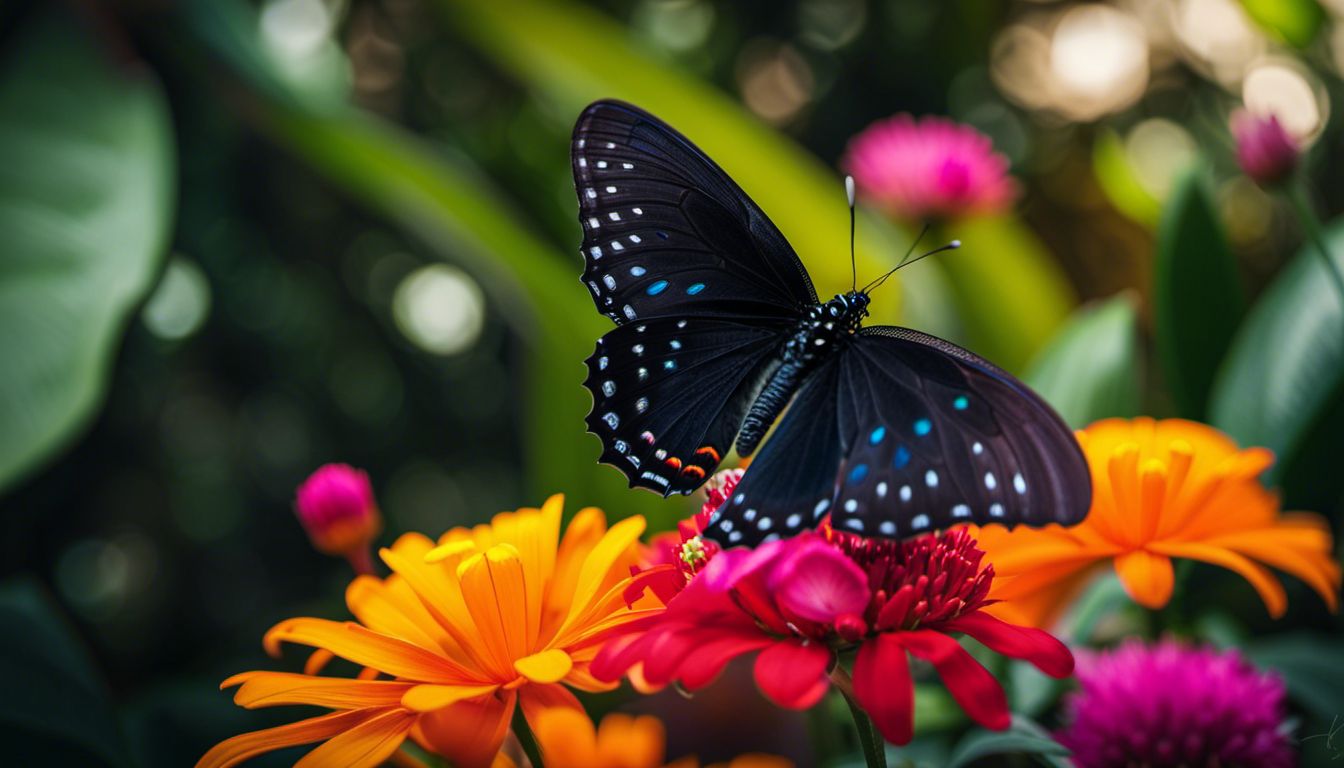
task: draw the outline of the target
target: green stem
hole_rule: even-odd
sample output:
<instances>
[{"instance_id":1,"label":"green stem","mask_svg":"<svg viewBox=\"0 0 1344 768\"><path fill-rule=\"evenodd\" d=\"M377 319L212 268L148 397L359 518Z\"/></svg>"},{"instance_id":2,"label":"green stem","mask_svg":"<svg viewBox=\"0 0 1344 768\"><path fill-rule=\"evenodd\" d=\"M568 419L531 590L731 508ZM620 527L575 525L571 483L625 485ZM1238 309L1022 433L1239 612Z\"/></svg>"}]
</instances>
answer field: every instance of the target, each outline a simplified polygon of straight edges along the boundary
<instances>
[{"instance_id":1,"label":"green stem","mask_svg":"<svg viewBox=\"0 0 1344 768\"><path fill-rule=\"evenodd\" d=\"M843 666L837 663L831 675L832 681L843 695L852 716L867 768L887 768L885 742L874 726L871 720L858 703L854 696L852 679Z\"/></svg>"},{"instance_id":2,"label":"green stem","mask_svg":"<svg viewBox=\"0 0 1344 768\"><path fill-rule=\"evenodd\" d=\"M1294 181L1286 188L1286 193L1295 210L1300 222L1308 237L1323 260L1339 294L1340 300L1344 303L1344 274L1331 256L1327 246L1321 225L1306 195L1303 185L1298 181Z\"/></svg>"},{"instance_id":3,"label":"green stem","mask_svg":"<svg viewBox=\"0 0 1344 768\"><path fill-rule=\"evenodd\" d=\"M540 749L523 712L520 704L515 710L512 724L514 733L533 768L544 768Z\"/></svg>"}]
</instances>

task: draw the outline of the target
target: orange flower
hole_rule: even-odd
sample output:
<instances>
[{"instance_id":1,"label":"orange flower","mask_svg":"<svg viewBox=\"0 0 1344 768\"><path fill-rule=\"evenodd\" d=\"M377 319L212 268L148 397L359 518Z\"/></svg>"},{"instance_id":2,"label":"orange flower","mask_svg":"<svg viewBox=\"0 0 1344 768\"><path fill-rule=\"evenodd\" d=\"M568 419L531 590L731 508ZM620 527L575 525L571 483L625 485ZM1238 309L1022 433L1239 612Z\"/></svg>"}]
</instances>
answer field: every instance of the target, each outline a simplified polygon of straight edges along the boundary
<instances>
[{"instance_id":1,"label":"orange flower","mask_svg":"<svg viewBox=\"0 0 1344 768\"><path fill-rule=\"evenodd\" d=\"M490 765L506 735L516 704L533 725L539 712L556 707L582 713L581 705L565 685L592 692L614 688L591 677L588 666L604 641L634 621L663 609L652 595L628 607L625 595L638 593L651 571L631 577L645 521L635 516L607 528L602 511L591 508L580 511L559 539L563 497L556 495L541 508L498 514L489 525L452 529L435 542L419 534L406 534L380 555L393 572L386 580L362 575L347 588L347 603L357 623L298 617L280 623L267 633L264 646L275 656L284 641L316 647L304 674L263 671L246 672L226 680L222 687L240 686L234 698L240 706L315 705L335 710L327 715L227 739L202 757L197 768L222 768L275 749L326 740L297 763L301 766L378 766L409 736L427 750L467 767ZM365 667L356 679L316 676L334 655Z\"/></svg>"},{"instance_id":2,"label":"orange flower","mask_svg":"<svg viewBox=\"0 0 1344 768\"><path fill-rule=\"evenodd\" d=\"M537 719L536 736L548 768L657 768L664 765L666 738L664 726L657 718L650 716L634 717L618 713L608 714L597 729L582 712L566 709L553 709L542 712ZM730 763L711 765L706 768L793 768L792 762L782 757L758 754L735 757ZM668 768L697 768L699 761L690 756L671 763Z\"/></svg>"},{"instance_id":3,"label":"orange flower","mask_svg":"<svg viewBox=\"0 0 1344 768\"><path fill-rule=\"evenodd\" d=\"M1039 529L988 527L974 533L997 572L990 598L1004 601L987 609L1010 621L1040 626L1052 621L1102 562L1110 561L1131 598L1148 608L1160 608L1168 603L1174 587L1172 557L1199 560L1233 570L1256 588L1271 615L1277 618L1286 611L1286 593L1265 564L1293 574L1317 591L1333 611L1336 607L1341 568L1331 557L1331 535L1324 519L1309 513L1280 514L1278 498L1259 483L1258 476L1273 463L1273 455L1263 447L1240 450L1229 437L1209 426L1184 420L1104 419L1077 433L1092 470L1094 493L1092 508L1082 524L1067 529L1056 526Z\"/></svg>"}]
</instances>

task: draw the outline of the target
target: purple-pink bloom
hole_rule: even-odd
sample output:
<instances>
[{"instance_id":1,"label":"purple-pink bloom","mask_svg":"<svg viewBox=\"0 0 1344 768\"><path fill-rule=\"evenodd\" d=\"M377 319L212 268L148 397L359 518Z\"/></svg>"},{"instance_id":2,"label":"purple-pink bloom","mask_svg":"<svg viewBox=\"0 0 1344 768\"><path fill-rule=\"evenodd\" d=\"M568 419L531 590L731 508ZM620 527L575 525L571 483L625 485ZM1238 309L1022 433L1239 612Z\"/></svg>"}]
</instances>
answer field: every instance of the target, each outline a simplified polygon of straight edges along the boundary
<instances>
[{"instance_id":1,"label":"purple-pink bloom","mask_svg":"<svg viewBox=\"0 0 1344 768\"><path fill-rule=\"evenodd\" d=\"M1300 152L1298 145L1273 115L1263 116L1255 115L1244 109L1232 114L1230 127L1236 142L1236 150L1238 162L1244 172L1261 186L1272 186L1288 179L1296 169Z\"/></svg>"},{"instance_id":2,"label":"purple-pink bloom","mask_svg":"<svg viewBox=\"0 0 1344 768\"><path fill-rule=\"evenodd\" d=\"M296 490L295 511L315 548L327 554L346 556L366 552L370 542L381 531L381 518L369 479L365 472L343 464L327 464L317 470Z\"/></svg>"},{"instance_id":3,"label":"purple-pink bloom","mask_svg":"<svg viewBox=\"0 0 1344 768\"><path fill-rule=\"evenodd\" d=\"M1073 761L1078 768L1104 768L1135 765L1166 766L1246 765L1261 768L1286 768L1294 764L1293 750L1283 726L1285 714L1283 683L1274 675L1257 670L1233 650L1222 651L1166 640L1150 645L1132 639L1114 650L1079 655L1076 673L1082 689L1066 698L1066 727L1056 738L1073 752Z\"/></svg>"},{"instance_id":4,"label":"purple-pink bloom","mask_svg":"<svg viewBox=\"0 0 1344 768\"><path fill-rule=\"evenodd\" d=\"M858 187L867 199L895 216L910 219L950 218L1002 212L1014 202L1019 191L1009 172L1009 161L994 150L990 139L973 128L941 117L925 117L917 120L908 114L903 113L872 124L850 141L842 165L854 178Z\"/></svg>"}]
</instances>

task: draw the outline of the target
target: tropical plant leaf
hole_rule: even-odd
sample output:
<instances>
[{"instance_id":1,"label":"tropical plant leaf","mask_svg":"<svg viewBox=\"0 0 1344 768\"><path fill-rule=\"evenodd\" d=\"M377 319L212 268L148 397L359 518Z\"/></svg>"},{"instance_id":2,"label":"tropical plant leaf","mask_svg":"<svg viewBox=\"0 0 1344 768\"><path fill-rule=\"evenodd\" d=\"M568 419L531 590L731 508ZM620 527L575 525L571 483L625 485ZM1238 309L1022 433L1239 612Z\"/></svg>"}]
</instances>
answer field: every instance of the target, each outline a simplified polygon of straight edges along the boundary
<instances>
[{"instance_id":1,"label":"tropical plant leaf","mask_svg":"<svg viewBox=\"0 0 1344 768\"><path fill-rule=\"evenodd\" d=\"M1280 40L1299 48L1304 48L1316 38L1326 19L1324 11L1316 0L1241 0L1241 4L1249 16L1266 31Z\"/></svg>"},{"instance_id":2,"label":"tropical plant leaf","mask_svg":"<svg viewBox=\"0 0 1344 768\"><path fill-rule=\"evenodd\" d=\"M953 750L947 764L949 768L960 768L983 758L996 755L1023 754L1034 756L1049 765L1065 768L1070 764L1063 759L1071 754L1070 750L1054 740L1044 728L1027 718L1014 714L1009 730L997 732L977 728L966 735Z\"/></svg>"},{"instance_id":3,"label":"tropical plant leaf","mask_svg":"<svg viewBox=\"0 0 1344 768\"><path fill-rule=\"evenodd\" d=\"M1027 370L1024 380L1051 403L1071 427L1081 428L1101 418L1134 416L1140 411L1140 358L1138 346L1136 298L1130 294L1120 294L1105 301L1080 308L1040 353Z\"/></svg>"},{"instance_id":4,"label":"tropical plant leaf","mask_svg":"<svg viewBox=\"0 0 1344 768\"><path fill-rule=\"evenodd\" d=\"M152 286L164 253L173 212L174 150L168 114L158 86L147 73L114 65L76 22L55 12L37 15L16 34L0 73L0 230L5 236L0 264L0 436L0 489L6 488L66 447L95 414L104 395L113 360L129 317Z\"/></svg>"},{"instance_id":5,"label":"tropical plant leaf","mask_svg":"<svg viewBox=\"0 0 1344 768\"><path fill-rule=\"evenodd\" d=\"M4 679L6 694L0 697L0 734L5 735L7 765L45 765L125 766L129 764L125 743L111 705L109 694L89 655L43 589L33 580L22 578L0 583L0 679Z\"/></svg>"},{"instance_id":6,"label":"tropical plant leaf","mask_svg":"<svg viewBox=\"0 0 1344 768\"><path fill-rule=\"evenodd\" d=\"M1182 416L1194 419L1204 419L1214 378L1244 312L1244 298L1235 260L1221 226L1202 171L1195 168L1179 178L1163 213L1157 240L1154 294L1157 350L1169 388Z\"/></svg>"},{"instance_id":7,"label":"tropical plant leaf","mask_svg":"<svg viewBox=\"0 0 1344 768\"><path fill-rule=\"evenodd\" d=\"M1283 678L1291 697L1317 717L1327 722L1344 715L1344 666L1338 662L1344 655L1344 643L1339 638L1303 633L1293 633L1264 639L1254 643L1247 649L1247 654L1258 666L1275 671Z\"/></svg>"},{"instance_id":8,"label":"tropical plant leaf","mask_svg":"<svg viewBox=\"0 0 1344 768\"><path fill-rule=\"evenodd\" d=\"M1279 460L1268 479L1277 480L1311 434L1322 427L1322 417L1344 392L1344 306L1321 256L1308 244L1278 275L1260 296L1236 335L1215 382L1209 407L1210 421L1242 444L1263 446L1273 451ZM1344 222L1331 227L1325 241L1337 265L1344 269Z\"/></svg>"}]
</instances>

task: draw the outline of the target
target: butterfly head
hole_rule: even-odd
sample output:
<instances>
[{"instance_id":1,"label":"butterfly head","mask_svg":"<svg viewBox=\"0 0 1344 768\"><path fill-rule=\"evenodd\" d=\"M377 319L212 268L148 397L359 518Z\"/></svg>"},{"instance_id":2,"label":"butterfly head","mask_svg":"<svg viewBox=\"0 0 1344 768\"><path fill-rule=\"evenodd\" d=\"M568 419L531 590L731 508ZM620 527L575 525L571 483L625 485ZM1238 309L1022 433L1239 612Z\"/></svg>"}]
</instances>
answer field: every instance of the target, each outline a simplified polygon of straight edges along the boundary
<instances>
[{"instance_id":1,"label":"butterfly head","mask_svg":"<svg viewBox=\"0 0 1344 768\"><path fill-rule=\"evenodd\" d=\"M860 290L853 290L846 293L837 295L820 307L822 317L828 330L832 328L851 334L857 331L864 319L868 316L869 294Z\"/></svg>"}]
</instances>

